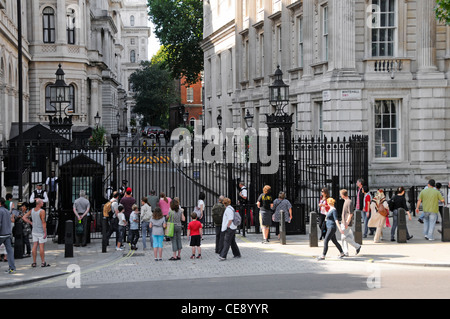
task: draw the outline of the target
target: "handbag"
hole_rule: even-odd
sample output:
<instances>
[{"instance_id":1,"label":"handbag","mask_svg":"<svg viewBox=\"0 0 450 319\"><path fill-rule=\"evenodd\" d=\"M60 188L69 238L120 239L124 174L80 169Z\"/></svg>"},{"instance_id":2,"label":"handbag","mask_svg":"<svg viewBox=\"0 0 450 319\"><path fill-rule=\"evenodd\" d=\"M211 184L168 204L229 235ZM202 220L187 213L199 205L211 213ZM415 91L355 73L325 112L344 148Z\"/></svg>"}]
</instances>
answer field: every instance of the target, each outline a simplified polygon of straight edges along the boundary
<instances>
[{"instance_id":1,"label":"handbag","mask_svg":"<svg viewBox=\"0 0 450 319\"><path fill-rule=\"evenodd\" d=\"M173 222L173 213L171 216L169 213L169 217L167 223L166 222L165 235L167 237L173 237L174 235L174 230L175 224ZM172 221L169 220L172 218Z\"/></svg>"},{"instance_id":2,"label":"handbag","mask_svg":"<svg viewBox=\"0 0 450 319\"><path fill-rule=\"evenodd\" d=\"M378 213L382 216L384 217L388 217L389 215L389 210L387 210L384 206L382 201L378 206L377 209L378 209Z\"/></svg>"},{"instance_id":3,"label":"handbag","mask_svg":"<svg viewBox=\"0 0 450 319\"><path fill-rule=\"evenodd\" d=\"M76 225L75 227L75 231L76 235L83 235L84 229L84 227L80 219L79 221Z\"/></svg>"}]
</instances>

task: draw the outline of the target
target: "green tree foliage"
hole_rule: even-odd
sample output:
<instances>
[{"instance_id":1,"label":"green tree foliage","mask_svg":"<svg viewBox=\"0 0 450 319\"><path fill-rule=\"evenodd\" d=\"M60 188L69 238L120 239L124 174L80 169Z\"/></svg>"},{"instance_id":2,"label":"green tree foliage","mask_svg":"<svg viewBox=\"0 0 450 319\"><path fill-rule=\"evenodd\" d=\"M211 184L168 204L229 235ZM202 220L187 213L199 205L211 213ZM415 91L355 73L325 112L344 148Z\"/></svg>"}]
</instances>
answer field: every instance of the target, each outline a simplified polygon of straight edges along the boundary
<instances>
[{"instance_id":1,"label":"green tree foliage","mask_svg":"<svg viewBox=\"0 0 450 319\"><path fill-rule=\"evenodd\" d=\"M185 75L187 83L192 84L196 83L203 68L203 51L199 45L203 39L203 1L197 0L148 0L149 16L155 27L154 31L160 42L164 47L164 51L166 55L166 61L173 78L178 79Z\"/></svg>"},{"instance_id":2,"label":"green tree foliage","mask_svg":"<svg viewBox=\"0 0 450 319\"><path fill-rule=\"evenodd\" d=\"M163 67L161 63L157 62L153 64L147 61L142 61L140 69L133 73L130 77L130 82L134 87L136 104L132 111L143 116L142 126L149 125L168 127L169 109L170 105L179 102L175 92L175 83L169 71Z\"/></svg>"},{"instance_id":3,"label":"green tree foliage","mask_svg":"<svg viewBox=\"0 0 450 319\"><path fill-rule=\"evenodd\" d=\"M436 13L437 19L441 22L447 24L445 25L450 25L450 0L438 0L437 3L436 9Z\"/></svg>"}]
</instances>

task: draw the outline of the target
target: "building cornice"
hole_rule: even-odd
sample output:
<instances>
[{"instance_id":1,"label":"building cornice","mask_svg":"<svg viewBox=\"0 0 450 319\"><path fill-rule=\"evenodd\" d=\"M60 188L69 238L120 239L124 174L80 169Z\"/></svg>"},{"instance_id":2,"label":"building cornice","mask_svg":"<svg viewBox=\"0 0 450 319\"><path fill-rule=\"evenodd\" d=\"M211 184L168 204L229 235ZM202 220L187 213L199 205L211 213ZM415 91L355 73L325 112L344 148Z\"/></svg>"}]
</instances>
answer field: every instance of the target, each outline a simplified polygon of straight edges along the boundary
<instances>
[{"instance_id":1,"label":"building cornice","mask_svg":"<svg viewBox=\"0 0 450 319\"><path fill-rule=\"evenodd\" d=\"M216 43L227 36L234 33L236 29L235 19L233 19L213 33L206 37L205 37L201 43L201 47L204 51L208 50L213 47L215 43Z\"/></svg>"}]
</instances>

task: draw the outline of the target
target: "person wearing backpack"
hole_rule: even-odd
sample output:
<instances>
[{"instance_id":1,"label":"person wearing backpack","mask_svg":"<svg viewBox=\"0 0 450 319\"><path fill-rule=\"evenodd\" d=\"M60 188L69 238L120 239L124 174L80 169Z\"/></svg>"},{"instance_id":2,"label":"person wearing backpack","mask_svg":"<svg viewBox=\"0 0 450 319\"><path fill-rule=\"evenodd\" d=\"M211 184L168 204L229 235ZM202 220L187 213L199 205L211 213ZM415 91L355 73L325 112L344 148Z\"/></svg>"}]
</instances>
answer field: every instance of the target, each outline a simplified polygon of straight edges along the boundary
<instances>
[{"instance_id":1,"label":"person wearing backpack","mask_svg":"<svg viewBox=\"0 0 450 319\"><path fill-rule=\"evenodd\" d=\"M220 253L219 257L219 261L225 261L230 247L231 247L234 258L240 258L241 256L240 251L235 239L236 230L239 225L236 225L235 222L240 224L240 217L238 213L236 213L234 209L231 205L231 200L228 198L224 198L223 202L225 209L223 216L221 230L224 235L223 240L223 247Z\"/></svg>"},{"instance_id":2,"label":"person wearing backpack","mask_svg":"<svg viewBox=\"0 0 450 319\"><path fill-rule=\"evenodd\" d=\"M224 196L220 195L218 201L213 207L212 210L212 216L215 227L216 241L215 246L215 250L216 254L220 254L223 244L220 240L221 236L221 228L222 224L223 214L225 210L225 205L224 207L223 202Z\"/></svg>"}]
</instances>

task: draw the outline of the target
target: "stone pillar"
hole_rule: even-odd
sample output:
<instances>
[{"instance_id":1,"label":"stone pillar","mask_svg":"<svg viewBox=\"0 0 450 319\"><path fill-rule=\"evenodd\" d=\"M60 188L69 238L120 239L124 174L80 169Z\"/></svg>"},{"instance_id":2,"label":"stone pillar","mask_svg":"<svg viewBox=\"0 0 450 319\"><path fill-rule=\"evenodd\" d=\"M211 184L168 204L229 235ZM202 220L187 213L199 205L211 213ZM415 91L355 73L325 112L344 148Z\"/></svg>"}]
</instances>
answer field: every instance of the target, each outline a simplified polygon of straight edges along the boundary
<instances>
[{"instance_id":1,"label":"stone pillar","mask_svg":"<svg viewBox=\"0 0 450 319\"><path fill-rule=\"evenodd\" d=\"M303 78L310 79L313 74L312 68L310 66L313 62L313 54L314 50L313 46L314 40L313 42L314 14L314 3L312 0L308 0L303 2L303 35L304 49Z\"/></svg>"},{"instance_id":2,"label":"stone pillar","mask_svg":"<svg viewBox=\"0 0 450 319\"><path fill-rule=\"evenodd\" d=\"M330 41L329 45L330 53L330 62L329 69L346 69L355 70L356 66L355 49L355 6L356 8L355 0L341 0L337 1L333 1L329 13L329 25Z\"/></svg>"},{"instance_id":3,"label":"stone pillar","mask_svg":"<svg viewBox=\"0 0 450 319\"><path fill-rule=\"evenodd\" d=\"M436 18L434 9L436 4L436 0L422 0L417 2L417 52L418 74L418 79L423 79L424 75L428 75L424 78L429 78L431 74L433 79L437 77L444 79L444 76L438 72L436 61Z\"/></svg>"},{"instance_id":4,"label":"stone pillar","mask_svg":"<svg viewBox=\"0 0 450 319\"><path fill-rule=\"evenodd\" d=\"M56 27L56 43L60 44L64 44L67 43L66 34L66 0L58 0L57 2Z\"/></svg>"}]
</instances>

